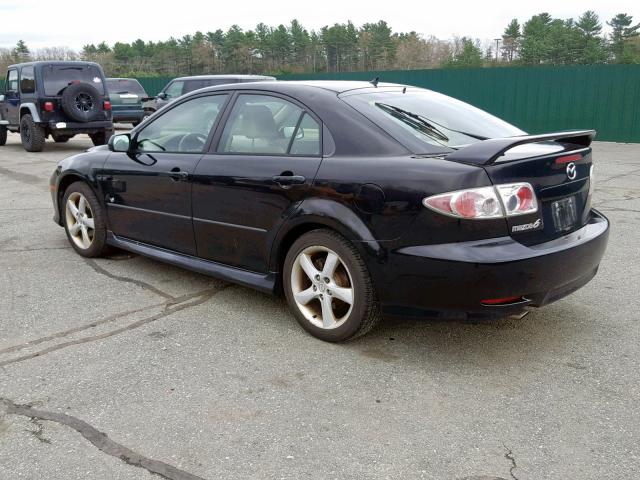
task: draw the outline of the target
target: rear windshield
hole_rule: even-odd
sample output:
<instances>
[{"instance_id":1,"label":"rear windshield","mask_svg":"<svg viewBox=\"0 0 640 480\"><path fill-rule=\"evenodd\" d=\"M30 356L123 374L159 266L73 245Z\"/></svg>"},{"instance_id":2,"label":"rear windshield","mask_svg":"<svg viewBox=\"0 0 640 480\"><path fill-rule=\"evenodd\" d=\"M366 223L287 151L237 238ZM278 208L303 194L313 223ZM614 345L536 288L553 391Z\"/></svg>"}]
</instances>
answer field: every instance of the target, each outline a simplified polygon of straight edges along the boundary
<instances>
[{"instance_id":1,"label":"rear windshield","mask_svg":"<svg viewBox=\"0 0 640 480\"><path fill-rule=\"evenodd\" d=\"M60 95L62 90L72 83L78 82L91 84L97 89L100 94L104 94L103 76L99 68L93 65L51 65L43 67L43 78L45 95Z\"/></svg>"},{"instance_id":2,"label":"rear windshield","mask_svg":"<svg viewBox=\"0 0 640 480\"><path fill-rule=\"evenodd\" d=\"M146 97L146 92L137 80L129 79L107 79L107 88L109 93L114 94L125 94L130 93L139 94Z\"/></svg>"},{"instance_id":3,"label":"rear windshield","mask_svg":"<svg viewBox=\"0 0 640 480\"><path fill-rule=\"evenodd\" d=\"M504 121L470 105L447 96L432 91L408 87L405 91L401 89L343 96L343 100L385 130L414 153L431 153L459 148L489 138L508 137L526 134L522 130Z\"/></svg>"}]
</instances>

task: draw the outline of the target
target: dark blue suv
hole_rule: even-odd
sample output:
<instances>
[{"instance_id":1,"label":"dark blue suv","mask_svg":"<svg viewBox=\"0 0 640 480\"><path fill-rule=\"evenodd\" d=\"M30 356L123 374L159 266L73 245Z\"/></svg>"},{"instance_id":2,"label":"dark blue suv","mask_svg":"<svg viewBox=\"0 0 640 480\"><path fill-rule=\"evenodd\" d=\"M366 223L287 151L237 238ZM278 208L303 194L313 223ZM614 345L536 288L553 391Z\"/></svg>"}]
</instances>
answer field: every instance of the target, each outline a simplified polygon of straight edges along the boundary
<instances>
[{"instance_id":1,"label":"dark blue suv","mask_svg":"<svg viewBox=\"0 0 640 480\"><path fill-rule=\"evenodd\" d=\"M89 134L95 146L106 144L113 131L111 107L103 70L99 64L88 62L47 62L24 63L8 66L4 95L0 95L0 146L5 144L8 131L20 133L23 146L27 151L36 152L43 150L46 138L50 137L56 142L65 142L77 134Z\"/></svg>"}]
</instances>

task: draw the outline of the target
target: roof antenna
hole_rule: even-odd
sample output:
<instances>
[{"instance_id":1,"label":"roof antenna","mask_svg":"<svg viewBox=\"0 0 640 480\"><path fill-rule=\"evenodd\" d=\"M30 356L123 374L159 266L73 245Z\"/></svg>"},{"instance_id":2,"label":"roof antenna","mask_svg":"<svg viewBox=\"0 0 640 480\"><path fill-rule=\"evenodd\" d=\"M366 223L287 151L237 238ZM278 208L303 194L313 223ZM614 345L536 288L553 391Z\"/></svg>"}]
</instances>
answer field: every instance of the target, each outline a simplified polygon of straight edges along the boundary
<instances>
[{"instance_id":1,"label":"roof antenna","mask_svg":"<svg viewBox=\"0 0 640 480\"><path fill-rule=\"evenodd\" d=\"M368 83L370 83L375 87L377 88L379 81L379 76L377 76Z\"/></svg>"},{"instance_id":2,"label":"roof antenna","mask_svg":"<svg viewBox=\"0 0 640 480\"><path fill-rule=\"evenodd\" d=\"M406 87L403 87L402 93L405 94L406 92Z\"/></svg>"}]
</instances>

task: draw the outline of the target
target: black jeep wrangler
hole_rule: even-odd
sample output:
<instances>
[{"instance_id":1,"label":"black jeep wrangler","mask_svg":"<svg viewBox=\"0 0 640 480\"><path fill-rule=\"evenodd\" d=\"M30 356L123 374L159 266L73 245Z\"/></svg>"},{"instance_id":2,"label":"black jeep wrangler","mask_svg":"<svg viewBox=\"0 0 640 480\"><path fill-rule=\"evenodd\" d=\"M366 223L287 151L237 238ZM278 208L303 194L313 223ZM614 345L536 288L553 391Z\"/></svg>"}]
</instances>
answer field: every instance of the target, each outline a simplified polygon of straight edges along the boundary
<instances>
[{"instance_id":1,"label":"black jeep wrangler","mask_svg":"<svg viewBox=\"0 0 640 480\"><path fill-rule=\"evenodd\" d=\"M0 146L6 143L7 131L20 133L23 146L28 152L37 152L43 149L46 138L51 136L55 142L65 142L77 134L89 134L95 146L106 144L113 131L111 107L105 82L105 75L100 65L89 62L74 62L32 62L8 66L4 95L0 95Z\"/></svg>"}]
</instances>

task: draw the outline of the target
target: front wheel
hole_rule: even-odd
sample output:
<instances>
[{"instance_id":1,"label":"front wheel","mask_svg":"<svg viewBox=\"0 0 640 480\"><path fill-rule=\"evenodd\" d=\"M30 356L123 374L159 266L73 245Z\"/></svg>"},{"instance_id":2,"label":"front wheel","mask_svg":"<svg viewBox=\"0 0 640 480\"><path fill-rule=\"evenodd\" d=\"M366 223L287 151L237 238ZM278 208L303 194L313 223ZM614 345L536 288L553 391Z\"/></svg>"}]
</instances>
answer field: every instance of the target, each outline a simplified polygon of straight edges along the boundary
<instances>
[{"instance_id":1,"label":"front wheel","mask_svg":"<svg viewBox=\"0 0 640 480\"><path fill-rule=\"evenodd\" d=\"M303 235L294 242L286 257L283 274L283 281L286 298L297 320L303 328L316 337L326 341L337 342L355 338L363 335L373 328L381 318L377 300L367 268L361 256L352 244L335 232L328 230L316 230Z\"/></svg>"},{"instance_id":2,"label":"front wheel","mask_svg":"<svg viewBox=\"0 0 640 480\"><path fill-rule=\"evenodd\" d=\"M97 198L89 186L83 182L75 182L67 188L64 194L61 207L65 230L69 241L76 252L85 257L98 257L107 252L105 214Z\"/></svg>"},{"instance_id":3,"label":"front wheel","mask_svg":"<svg viewBox=\"0 0 640 480\"><path fill-rule=\"evenodd\" d=\"M0 146L4 146L6 144L7 136L7 131L6 127L2 126L0 126Z\"/></svg>"}]
</instances>

